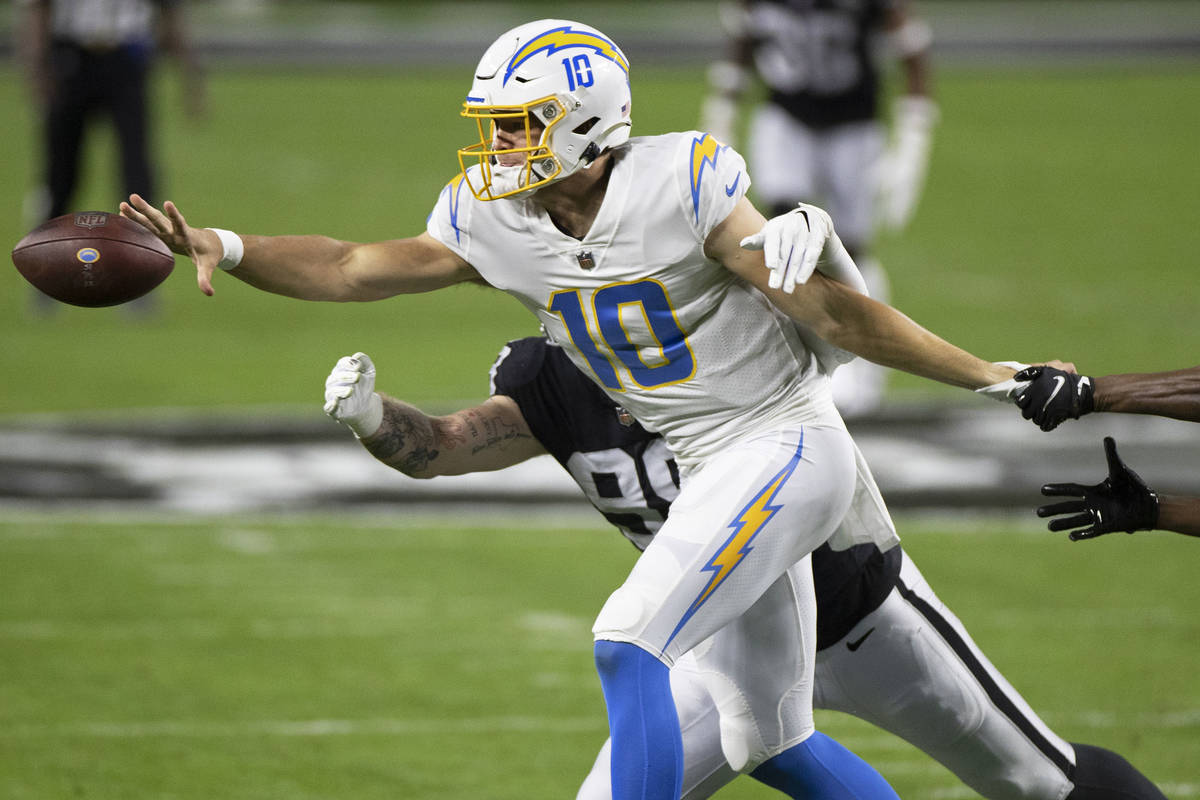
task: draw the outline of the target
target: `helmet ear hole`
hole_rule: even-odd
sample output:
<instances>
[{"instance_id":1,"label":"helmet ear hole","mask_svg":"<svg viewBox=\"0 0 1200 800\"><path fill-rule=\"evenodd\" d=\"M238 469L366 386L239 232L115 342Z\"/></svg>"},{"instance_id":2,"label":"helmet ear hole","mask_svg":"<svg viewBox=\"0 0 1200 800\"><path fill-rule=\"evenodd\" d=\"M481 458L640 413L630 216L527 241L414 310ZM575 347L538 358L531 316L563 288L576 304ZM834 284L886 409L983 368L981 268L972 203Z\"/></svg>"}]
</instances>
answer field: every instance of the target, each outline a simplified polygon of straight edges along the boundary
<instances>
[{"instance_id":1,"label":"helmet ear hole","mask_svg":"<svg viewBox=\"0 0 1200 800\"><path fill-rule=\"evenodd\" d=\"M586 120L574 128L572 132L578 135L586 135L600 120L599 116L594 116L587 120Z\"/></svg>"}]
</instances>

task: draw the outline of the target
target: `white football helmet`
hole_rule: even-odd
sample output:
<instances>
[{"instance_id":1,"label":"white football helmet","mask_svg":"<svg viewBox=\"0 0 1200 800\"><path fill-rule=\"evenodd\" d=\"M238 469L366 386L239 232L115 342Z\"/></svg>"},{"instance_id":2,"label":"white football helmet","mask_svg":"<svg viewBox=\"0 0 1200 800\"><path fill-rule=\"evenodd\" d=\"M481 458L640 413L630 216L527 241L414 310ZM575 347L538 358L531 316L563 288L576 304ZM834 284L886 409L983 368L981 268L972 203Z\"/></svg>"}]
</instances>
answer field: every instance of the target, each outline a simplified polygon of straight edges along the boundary
<instances>
[{"instance_id":1,"label":"white football helmet","mask_svg":"<svg viewBox=\"0 0 1200 800\"><path fill-rule=\"evenodd\" d=\"M567 20L545 19L521 25L503 34L488 48L479 63L470 92L463 106L462 116L475 119L480 141L457 152L470 189L479 200L490 200L529 192L563 179L590 164L607 149L624 143L629 137L631 101L628 60L613 41L595 28ZM495 133L497 119L523 120L525 133L524 146L498 149ZM475 176L467 168L477 164L481 168Z\"/></svg>"}]
</instances>

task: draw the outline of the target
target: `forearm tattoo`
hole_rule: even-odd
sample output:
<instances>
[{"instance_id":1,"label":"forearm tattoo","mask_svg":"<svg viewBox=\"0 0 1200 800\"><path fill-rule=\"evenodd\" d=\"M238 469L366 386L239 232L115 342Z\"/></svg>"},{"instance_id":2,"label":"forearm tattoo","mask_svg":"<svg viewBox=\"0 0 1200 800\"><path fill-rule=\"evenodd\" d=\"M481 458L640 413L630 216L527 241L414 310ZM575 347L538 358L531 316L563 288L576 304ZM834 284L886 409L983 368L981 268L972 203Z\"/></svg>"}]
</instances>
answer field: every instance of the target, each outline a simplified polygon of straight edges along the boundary
<instances>
[{"instance_id":1,"label":"forearm tattoo","mask_svg":"<svg viewBox=\"0 0 1200 800\"><path fill-rule=\"evenodd\" d=\"M383 408L383 421L376 434L361 441L364 447L379 460L406 474L421 473L438 457L435 433L427 418L419 412L396 403L385 400Z\"/></svg>"},{"instance_id":2,"label":"forearm tattoo","mask_svg":"<svg viewBox=\"0 0 1200 800\"><path fill-rule=\"evenodd\" d=\"M378 432L360 442L376 458L391 467L413 477L428 477L438 474L455 474L487 467L485 460L475 461L473 457L489 452L498 453L517 440L532 440L532 436L505 418L503 414L489 408L467 410L447 417L431 417L403 402L384 396L383 419Z\"/></svg>"},{"instance_id":3,"label":"forearm tattoo","mask_svg":"<svg viewBox=\"0 0 1200 800\"><path fill-rule=\"evenodd\" d=\"M498 414L487 414L474 409L459 416L434 421L435 426L439 432L442 443L448 449L460 446L468 446L472 455L480 453L491 448L503 449L507 443L517 439L529 439L533 437L521 432L516 425L507 422Z\"/></svg>"}]
</instances>

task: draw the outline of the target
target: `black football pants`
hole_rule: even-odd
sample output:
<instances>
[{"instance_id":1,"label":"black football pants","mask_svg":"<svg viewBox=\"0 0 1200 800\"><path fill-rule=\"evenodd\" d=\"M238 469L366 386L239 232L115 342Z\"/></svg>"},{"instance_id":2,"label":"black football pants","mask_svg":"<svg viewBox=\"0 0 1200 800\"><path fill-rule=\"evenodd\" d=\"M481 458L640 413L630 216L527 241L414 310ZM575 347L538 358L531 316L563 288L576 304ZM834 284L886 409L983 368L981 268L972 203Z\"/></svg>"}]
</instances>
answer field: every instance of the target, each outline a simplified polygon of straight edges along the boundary
<instances>
[{"instance_id":1,"label":"black football pants","mask_svg":"<svg viewBox=\"0 0 1200 800\"><path fill-rule=\"evenodd\" d=\"M53 90L45 121L45 181L51 197L47 217L55 217L69 212L71 201L79 180L82 151L87 127L99 115L108 115L112 122L120 155L122 189L125 195L135 192L153 199L155 186L150 158L147 97L150 51L143 47L121 47L105 50L86 49L69 43L56 42L52 45L51 66Z\"/></svg>"}]
</instances>

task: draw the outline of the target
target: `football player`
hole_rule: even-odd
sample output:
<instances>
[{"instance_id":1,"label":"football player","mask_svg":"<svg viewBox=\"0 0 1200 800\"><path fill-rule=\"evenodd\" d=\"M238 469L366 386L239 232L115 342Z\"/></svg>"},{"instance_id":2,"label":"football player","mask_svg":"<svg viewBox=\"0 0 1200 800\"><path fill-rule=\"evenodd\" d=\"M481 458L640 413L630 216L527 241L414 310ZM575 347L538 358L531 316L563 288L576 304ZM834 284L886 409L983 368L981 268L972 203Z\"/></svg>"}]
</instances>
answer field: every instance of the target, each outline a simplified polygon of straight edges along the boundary
<instances>
[{"instance_id":1,"label":"football player","mask_svg":"<svg viewBox=\"0 0 1200 800\"><path fill-rule=\"evenodd\" d=\"M615 800L678 798L683 775L682 743L668 675L671 663L697 647L720 716L721 747L728 763L794 796L895 797L879 773L813 727L811 704L815 648L815 603L808 555L834 534L851 506L855 483L855 447L820 375L814 341L922 376L1007 399L1016 387L1013 367L981 360L856 289L861 279L827 222L803 207L767 221L744 195L751 181L740 154L699 131L630 138L630 63L615 42L593 27L566 20L538 20L505 32L486 50L476 69L461 113L477 125L478 140L458 153L463 171L445 186L419 236L359 244L320 236L241 236L223 229L193 227L170 201L160 210L134 194L120 209L196 264L199 288L209 295L218 268L262 290L308 300L375 300L472 281L488 283L520 300L584 373L667 441L681 472L681 488L668 519L594 621L595 657L609 714ZM798 280L827 248L826 270Z\"/></svg>"},{"instance_id":2,"label":"football player","mask_svg":"<svg viewBox=\"0 0 1200 800\"><path fill-rule=\"evenodd\" d=\"M957 618L937 598L909 556L893 540L894 526L865 461L856 451L855 497L841 526L855 544L841 551L823 543L811 556L817 604L814 706L850 713L902 737L935 758L983 797L1034 800L1163 799L1161 791L1119 755L1095 746L1067 743L1049 729L981 652ZM350 427L368 451L392 468L417 478L499 469L547 452L576 480L590 502L640 550L644 550L662 525L679 490L678 468L662 437L645 429L582 374L560 349L539 336L509 342L491 370L491 397L480 405L437 418L375 390L375 365L362 353L338 360L325 386L325 412ZM718 713L692 654L678 660L670 672L684 748L683 797L693 800L708 797L737 776L721 752ZM608 800L611 796L607 743L579 791L579 800Z\"/></svg>"},{"instance_id":3,"label":"football player","mask_svg":"<svg viewBox=\"0 0 1200 800\"><path fill-rule=\"evenodd\" d=\"M758 197L773 214L781 214L802 200L828 209L847 248L862 271L873 297L888 301L888 282L884 271L870 251L879 224L896 231L905 228L913 215L925 180L934 127L939 115L930 87L932 32L928 24L914 15L907 0L803 0L744 0L723 6L722 20L731 37L728 54L709 68L710 92L702 107L701 128L726 144L734 144L738 107L756 78L766 87L766 100L755 108L749 124L748 155ZM881 404L885 380L884 369L865 361L856 361L834 375L834 399L844 416L867 413ZM890 142L881 102L885 51L899 62L904 82L893 105Z\"/></svg>"},{"instance_id":4,"label":"football player","mask_svg":"<svg viewBox=\"0 0 1200 800\"><path fill-rule=\"evenodd\" d=\"M1200 366L1158 373L1134 373L1092 377L1047 365L1027 368L1019 375L1025 382L1016 398L1024 416L1048 432L1066 420L1094 412L1114 412L1151 414L1200 423ZM1200 498L1157 494L1119 457L1113 438L1103 440L1110 474L1100 484L1055 483L1042 487L1045 496L1078 498L1038 507L1040 517L1053 517L1047 526L1052 531L1070 530L1069 536L1074 542L1118 531L1164 530L1200 537Z\"/></svg>"}]
</instances>

